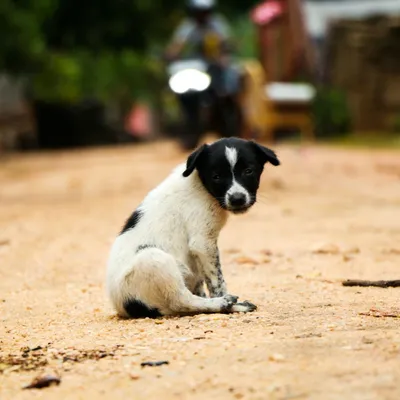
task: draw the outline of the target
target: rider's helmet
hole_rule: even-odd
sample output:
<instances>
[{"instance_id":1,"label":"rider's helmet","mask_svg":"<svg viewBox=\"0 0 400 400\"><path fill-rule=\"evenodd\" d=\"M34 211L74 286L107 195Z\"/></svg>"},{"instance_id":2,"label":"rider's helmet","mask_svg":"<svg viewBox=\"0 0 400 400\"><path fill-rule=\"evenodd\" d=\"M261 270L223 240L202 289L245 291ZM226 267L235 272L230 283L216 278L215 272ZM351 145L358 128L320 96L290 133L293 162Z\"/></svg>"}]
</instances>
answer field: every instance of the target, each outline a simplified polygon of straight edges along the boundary
<instances>
[{"instance_id":1,"label":"rider's helmet","mask_svg":"<svg viewBox=\"0 0 400 400\"><path fill-rule=\"evenodd\" d=\"M202 23L206 22L209 16L214 12L216 5L216 0L187 0L187 8L189 15L197 21L197 22Z\"/></svg>"}]
</instances>

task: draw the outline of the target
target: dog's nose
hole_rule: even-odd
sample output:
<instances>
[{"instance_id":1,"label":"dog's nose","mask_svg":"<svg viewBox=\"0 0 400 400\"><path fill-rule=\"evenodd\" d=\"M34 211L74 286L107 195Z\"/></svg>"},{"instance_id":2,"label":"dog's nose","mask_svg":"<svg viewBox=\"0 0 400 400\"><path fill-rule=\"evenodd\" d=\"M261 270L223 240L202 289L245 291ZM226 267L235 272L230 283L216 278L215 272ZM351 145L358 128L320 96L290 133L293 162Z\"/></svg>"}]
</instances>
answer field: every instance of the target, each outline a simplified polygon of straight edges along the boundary
<instances>
[{"instance_id":1,"label":"dog's nose","mask_svg":"<svg viewBox=\"0 0 400 400\"><path fill-rule=\"evenodd\" d=\"M245 205L246 203L246 198L245 194L241 193L233 193L233 194L229 196L229 202L232 207L241 207Z\"/></svg>"}]
</instances>

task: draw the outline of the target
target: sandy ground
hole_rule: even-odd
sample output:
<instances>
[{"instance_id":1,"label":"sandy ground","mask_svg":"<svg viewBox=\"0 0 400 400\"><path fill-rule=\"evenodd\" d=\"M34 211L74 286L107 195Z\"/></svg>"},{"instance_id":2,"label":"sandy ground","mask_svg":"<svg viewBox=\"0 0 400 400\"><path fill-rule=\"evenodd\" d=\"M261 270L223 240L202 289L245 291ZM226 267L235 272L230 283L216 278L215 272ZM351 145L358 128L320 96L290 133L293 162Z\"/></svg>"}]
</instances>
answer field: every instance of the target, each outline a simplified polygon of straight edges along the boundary
<instances>
[{"instance_id":1,"label":"sandy ground","mask_svg":"<svg viewBox=\"0 0 400 400\"><path fill-rule=\"evenodd\" d=\"M383 315L400 315L399 289L345 288L340 281L349 278L374 279L400 279L400 156L397 152L342 150L314 147L305 149L283 146L277 148L282 164L279 168L268 167L264 174L258 203L247 215L231 217L222 235L220 244L225 275L230 292L259 305L258 312L244 315L213 315L157 320L119 320L113 314L104 292L105 265L111 243L125 219L146 193L186 157L170 143L56 153L11 156L0 163L0 399L264 399L400 399L400 319ZM62 380L59 386L38 390L22 390L39 372L53 370L60 374ZM168 360L170 365L142 368L140 362Z\"/></svg>"}]
</instances>

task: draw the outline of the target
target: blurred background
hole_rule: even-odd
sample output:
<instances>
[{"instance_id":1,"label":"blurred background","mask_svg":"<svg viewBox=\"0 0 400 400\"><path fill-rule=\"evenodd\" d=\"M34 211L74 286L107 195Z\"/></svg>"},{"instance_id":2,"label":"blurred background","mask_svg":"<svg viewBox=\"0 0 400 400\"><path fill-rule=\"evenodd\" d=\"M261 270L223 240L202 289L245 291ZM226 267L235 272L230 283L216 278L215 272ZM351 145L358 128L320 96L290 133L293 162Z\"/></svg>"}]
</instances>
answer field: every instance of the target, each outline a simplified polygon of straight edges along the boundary
<instances>
[{"instance_id":1,"label":"blurred background","mask_svg":"<svg viewBox=\"0 0 400 400\"><path fill-rule=\"evenodd\" d=\"M176 27L185 15L185 1L179 0L96 0L1 0L0 6L0 152L33 149L50 149L147 141L175 135L181 119L176 99L168 88L163 51ZM361 140L388 141L394 145L400 142L400 0L297 0L237 1L219 0L218 9L230 23L236 43L236 55L242 69L243 83L241 102L247 128L241 136L273 140L304 138L308 140Z\"/></svg>"}]
</instances>

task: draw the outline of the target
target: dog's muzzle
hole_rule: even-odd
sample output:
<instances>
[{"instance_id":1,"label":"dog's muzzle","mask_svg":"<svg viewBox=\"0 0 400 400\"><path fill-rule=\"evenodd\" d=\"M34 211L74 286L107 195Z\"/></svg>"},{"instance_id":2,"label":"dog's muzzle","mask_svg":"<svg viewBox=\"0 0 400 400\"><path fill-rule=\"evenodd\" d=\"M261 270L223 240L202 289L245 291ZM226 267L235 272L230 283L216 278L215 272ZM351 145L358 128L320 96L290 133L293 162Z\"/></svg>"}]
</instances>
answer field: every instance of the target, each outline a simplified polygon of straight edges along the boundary
<instances>
[{"instance_id":1,"label":"dog's muzzle","mask_svg":"<svg viewBox=\"0 0 400 400\"><path fill-rule=\"evenodd\" d=\"M250 207L252 205L249 200L247 196L243 193L239 192L234 193L227 196L226 207L228 210L234 213L239 213L246 212Z\"/></svg>"}]
</instances>

